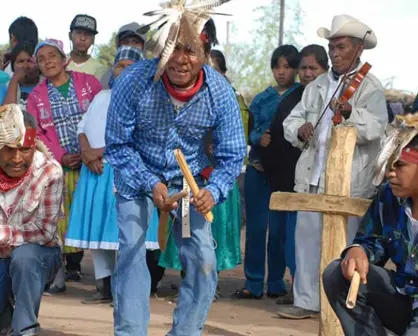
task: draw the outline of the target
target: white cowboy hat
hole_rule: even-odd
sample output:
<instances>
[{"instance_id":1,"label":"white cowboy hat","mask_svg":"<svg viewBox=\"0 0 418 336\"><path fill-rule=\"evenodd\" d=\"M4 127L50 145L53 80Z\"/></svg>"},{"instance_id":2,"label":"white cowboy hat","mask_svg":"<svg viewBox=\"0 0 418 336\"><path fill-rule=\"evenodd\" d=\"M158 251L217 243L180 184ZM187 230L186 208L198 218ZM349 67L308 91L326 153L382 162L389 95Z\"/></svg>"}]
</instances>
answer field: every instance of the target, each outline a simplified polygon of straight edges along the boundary
<instances>
[{"instance_id":1,"label":"white cowboy hat","mask_svg":"<svg viewBox=\"0 0 418 336\"><path fill-rule=\"evenodd\" d=\"M341 37L352 37L357 38L362 40L364 37L367 31L372 32L366 36L364 43L364 49L373 49L377 44L377 38L374 32L370 28L370 27L351 16L343 14L335 16L332 21L331 30L323 27L318 29L317 34L321 37L329 40L334 38Z\"/></svg>"}]
</instances>

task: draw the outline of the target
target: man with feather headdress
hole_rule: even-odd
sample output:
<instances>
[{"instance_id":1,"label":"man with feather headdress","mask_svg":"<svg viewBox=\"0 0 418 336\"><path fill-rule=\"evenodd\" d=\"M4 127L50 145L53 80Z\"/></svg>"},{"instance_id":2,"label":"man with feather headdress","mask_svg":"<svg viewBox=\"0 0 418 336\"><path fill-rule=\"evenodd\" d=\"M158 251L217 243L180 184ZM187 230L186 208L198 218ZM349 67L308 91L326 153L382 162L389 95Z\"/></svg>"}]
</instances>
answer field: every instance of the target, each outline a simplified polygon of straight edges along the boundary
<instances>
[{"instance_id":1,"label":"man with feather headdress","mask_svg":"<svg viewBox=\"0 0 418 336\"><path fill-rule=\"evenodd\" d=\"M385 327L398 335L414 336L418 334L418 135L418 114L414 115L397 116L389 129L390 134L386 139L377 160L374 183L378 185L383 181L385 171L388 182L382 185L362 221L353 244L348 246L343 252L340 260L335 261L328 266L323 275L323 285L330 303L341 322L345 336L368 335L386 335ZM360 274L361 283L355 309L350 310L345 307L345 300L355 270ZM396 272L383 268L389 259L396 265Z\"/></svg>"},{"instance_id":2,"label":"man with feather headdress","mask_svg":"<svg viewBox=\"0 0 418 336\"><path fill-rule=\"evenodd\" d=\"M52 281L61 265L61 251L56 232L61 209L63 190L63 172L61 167L51 156L44 145L36 138L37 123L30 114L22 113L18 105L5 105L0 108L0 335L11 327L13 335L39 335L39 325L37 321L42 293L46 285ZM14 307L11 301L12 296L15 302Z\"/></svg>"},{"instance_id":3,"label":"man with feather headdress","mask_svg":"<svg viewBox=\"0 0 418 336\"><path fill-rule=\"evenodd\" d=\"M182 238L182 222L175 221L172 229L178 246L182 267L186 274L181 285L172 328L167 335L200 336L215 293L217 281L216 260L210 225L203 217L214 205L224 201L240 173L246 151L246 145L240 111L234 92L224 77L206 64L210 56L211 46L217 43L215 26L210 16L213 8L229 0L196 0L189 4L184 0L174 0L164 5L162 9L145 15L159 15L158 20L146 27L158 30L145 45L145 49L152 50L156 59L140 62L125 70L116 83L109 108L106 135L106 158L115 170L115 177L120 245L114 281L115 336L146 335L149 321L149 297L150 279L146 264L144 239L153 201L162 211L171 212L178 218L190 218L191 238ZM187 198L181 203L181 211L177 209L177 204L168 207L165 203L169 194L180 191L185 184L173 152L177 148L181 149L200 188L199 196L191 200L192 207L187 207ZM211 165L205 154L204 141L206 134L211 130L213 135L215 167L207 181L200 173Z\"/></svg>"}]
</instances>

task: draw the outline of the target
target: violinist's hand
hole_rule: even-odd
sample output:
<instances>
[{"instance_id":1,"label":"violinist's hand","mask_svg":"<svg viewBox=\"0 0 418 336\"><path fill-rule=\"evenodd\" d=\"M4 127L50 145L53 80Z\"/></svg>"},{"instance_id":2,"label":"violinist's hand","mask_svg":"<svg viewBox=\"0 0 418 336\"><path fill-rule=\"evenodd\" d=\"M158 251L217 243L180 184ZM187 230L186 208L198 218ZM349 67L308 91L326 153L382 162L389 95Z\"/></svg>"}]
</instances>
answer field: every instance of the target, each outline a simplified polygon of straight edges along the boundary
<instances>
[{"instance_id":1,"label":"violinist's hand","mask_svg":"<svg viewBox=\"0 0 418 336\"><path fill-rule=\"evenodd\" d=\"M338 101L335 97L331 102L330 107L333 112L336 112L338 105L340 108L340 112L342 116L346 119L347 119L350 117L352 109L352 107L350 103L346 102L342 104L338 104Z\"/></svg>"}]
</instances>

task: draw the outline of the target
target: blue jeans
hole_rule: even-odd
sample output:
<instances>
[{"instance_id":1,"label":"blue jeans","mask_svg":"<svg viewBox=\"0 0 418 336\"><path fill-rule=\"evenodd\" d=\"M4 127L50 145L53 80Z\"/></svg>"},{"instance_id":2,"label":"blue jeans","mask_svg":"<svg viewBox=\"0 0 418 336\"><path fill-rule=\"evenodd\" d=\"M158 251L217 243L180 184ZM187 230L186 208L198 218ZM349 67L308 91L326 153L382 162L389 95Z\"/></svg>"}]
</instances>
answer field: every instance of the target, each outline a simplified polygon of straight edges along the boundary
<instances>
[{"instance_id":1,"label":"blue jeans","mask_svg":"<svg viewBox=\"0 0 418 336\"><path fill-rule=\"evenodd\" d=\"M247 166L245 178L245 201L247 221L246 224L246 242L245 251L244 270L246 278L245 287L253 294L259 296L263 294L264 290L265 267L266 253L266 237L268 228L267 257L268 270L267 285L267 292L273 294L283 293L287 291L283 278L287 264L293 276L295 269L294 233L296 224L296 213L269 211L269 205L271 190L264 174L251 166Z\"/></svg>"},{"instance_id":2,"label":"blue jeans","mask_svg":"<svg viewBox=\"0 0 418 336\"><path fill-rule=\"evenodd\" d=\"M119 251L113 281L114 311L114 336L146 336L149 322L149 296L151 283L146 261L145 239L147 228L153 209L153 204L151 200L145 197L135 200L129 200L117 195L117 203L119 234ZM181 263L186 275L181 283L177 305L174 311L172 330L166 335L173 336L197 336L201 335L208 312L215 294L217 281L216 260L210 224L206 222L203 216L195 211L194 207L190 207L191 238L181 239L181 223L177 222L173 225L173 233L175 237ZM182 214L179 210L177 215L180 219ZM170 194L180 190L169 190Z\"/></svg>"},{"instance_id":3,"label":"blue jeans","mask_svg":"<svg viewBox=\"0 0 418 336\"><path fill-rule=\"evenodd\" d=\"M61 265L61 252L59 247L45 247L34 244L25 244L14 249L10 258L0 258L0 313L2 312L12 292L15 298L15 307L12 322L13 336L28 335L38 334L40 329L37 321L42 294L46 285L52 281Z\"/></svg>"}]
</instances>

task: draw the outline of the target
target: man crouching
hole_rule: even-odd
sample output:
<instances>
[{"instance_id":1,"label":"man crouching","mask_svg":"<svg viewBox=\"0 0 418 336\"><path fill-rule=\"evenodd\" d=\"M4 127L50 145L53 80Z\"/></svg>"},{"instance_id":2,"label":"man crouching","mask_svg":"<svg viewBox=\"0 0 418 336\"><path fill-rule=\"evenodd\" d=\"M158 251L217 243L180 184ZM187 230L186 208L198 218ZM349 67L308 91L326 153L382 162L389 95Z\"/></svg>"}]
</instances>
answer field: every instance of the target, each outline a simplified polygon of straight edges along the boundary
<instances>
[{"instance_id":1,"label":"man crouching","mask_svg":"<svg viewBox=\"0 0 418 336\"><path fill-rule=\"evenodd\" d=\"M335 261L327 267L323 275L323 283L325 291L331 305L341 322L345 335L350 336L368 335L373 336L386 336L386 328L398 335L411 336L418 335L418 135L418 114L415 115L398 116L390 127L392 133L386 140L377 162L375 184L379 184L386 173L387 183L383 184L363 219L353 244L347 247L342 254L342 260ZM351 310L345 307L345 301L352 276L355 270L359 273L362 283L359 290L356 307ZM389 259L397 266L395 272L384 268Z\"/></svg>"},{"instance_id":2,"label":"man crouching","mask_svg":"<svg viewBox=\"0 0 418 336\"><path fill-rule=\"evenodd\" d=\"M38 335L41 330L37 321L42 293L46 285L52 281L61 264L60 252L56 230L61 207L63 188L63 172L59 164L49 156L45 146L36 139L36 122L31 115L21 112L17 105L8 105L0 107L0 334L7 333L14 335ZM15 302L13 311L11 300Z\"/></svg>"}]
</instances>

